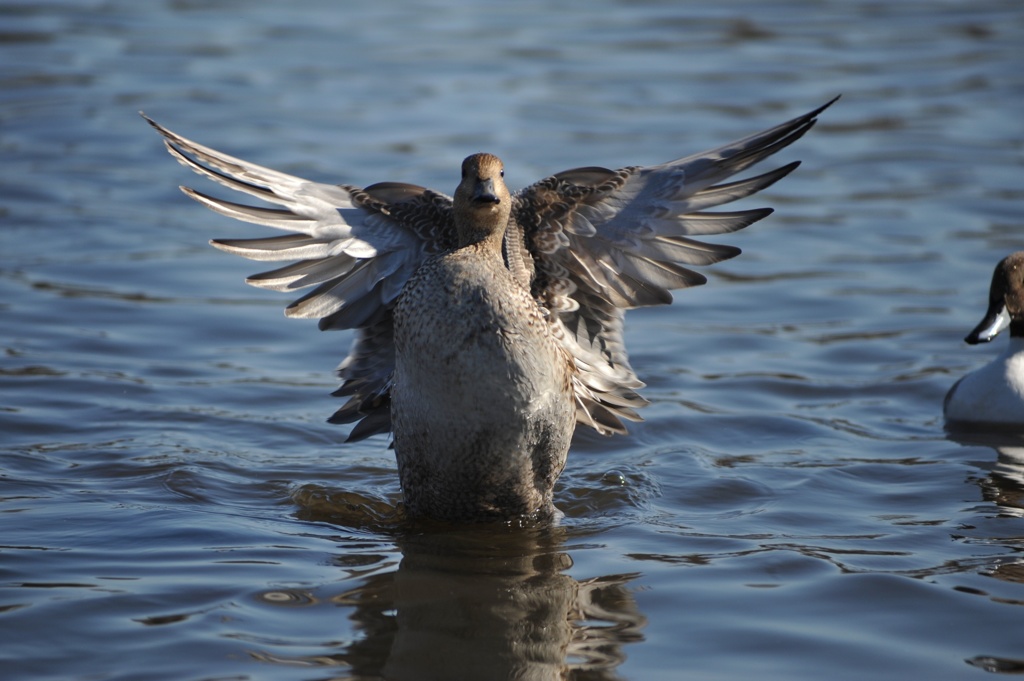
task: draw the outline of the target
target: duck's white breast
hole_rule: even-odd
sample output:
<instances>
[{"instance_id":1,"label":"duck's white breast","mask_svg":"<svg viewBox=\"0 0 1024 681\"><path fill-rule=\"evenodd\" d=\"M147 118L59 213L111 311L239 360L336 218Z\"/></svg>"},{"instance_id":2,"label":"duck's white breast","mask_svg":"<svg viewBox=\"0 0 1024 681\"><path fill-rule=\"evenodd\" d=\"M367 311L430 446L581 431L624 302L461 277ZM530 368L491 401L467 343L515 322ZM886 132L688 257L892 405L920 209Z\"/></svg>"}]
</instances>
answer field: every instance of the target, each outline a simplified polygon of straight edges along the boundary
<instances>
[{"instance_id":1,"label":"duck's white breast","mask_svg":"<svg viewBox=\"0 0 1024 681\"><path fill-rule=\"evenodd\" d=\"M953 421L1024 425L1024 338L1011 338L1007 350L987 365L967 375L954 385L947 397L944 411L947 419Z\"/></svg>"}]
</instances>

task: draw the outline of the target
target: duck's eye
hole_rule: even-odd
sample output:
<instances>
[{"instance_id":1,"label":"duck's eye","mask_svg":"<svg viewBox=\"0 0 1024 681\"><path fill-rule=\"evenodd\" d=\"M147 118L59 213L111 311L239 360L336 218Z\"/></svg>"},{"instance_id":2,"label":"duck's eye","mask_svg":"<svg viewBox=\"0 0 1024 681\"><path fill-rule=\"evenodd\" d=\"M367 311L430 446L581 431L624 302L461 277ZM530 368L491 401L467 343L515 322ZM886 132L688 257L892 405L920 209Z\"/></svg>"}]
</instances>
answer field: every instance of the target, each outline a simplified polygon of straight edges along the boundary
<instances>
[{"instance_id":1,"label":"duck's eye","mask_svg":"<svg viewBox=\"0 0 1024 681\"><path fill-rule=\"evenodd\" d=\"M505 174L504 170L503 169L500 171L500 175L503 179L505 175Z\"/></svg>"}]
</instances>

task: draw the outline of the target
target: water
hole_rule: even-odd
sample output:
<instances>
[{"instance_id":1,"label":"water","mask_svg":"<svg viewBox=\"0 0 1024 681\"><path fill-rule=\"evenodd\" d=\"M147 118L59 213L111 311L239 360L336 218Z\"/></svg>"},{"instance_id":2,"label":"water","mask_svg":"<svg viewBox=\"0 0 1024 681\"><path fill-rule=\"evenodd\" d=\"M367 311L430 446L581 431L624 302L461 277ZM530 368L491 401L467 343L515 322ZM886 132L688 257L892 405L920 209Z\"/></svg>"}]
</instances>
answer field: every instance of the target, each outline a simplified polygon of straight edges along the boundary
<instances>
[{"instance_id":1,"label":"water","mask_svg":"<svg viewBox=\"0 0 1024 681\"><path fill-rule=\"evenodd\" d=\"M968 348L960 339L982 316L993 264L1024 245L1022 11L1016 1L874 3L866 1L696 2L522 2L500 7L459 0L342 4L322 0L267 6L231 0L0 2L0 224L0 427L3 445L0 463L0 659L8 679L406 679L453 678L702 679L971 679L1024 666L1024 460L1015 437L949 436L941 420L941 397L958 376L987 362L1002 346ZM776 215L726 239L745 254L708 270L709 285L680 293L673 307L629 313L628 345L652 404L627 438L579 433L555 499L567 517L558 528L431 528L394 522L398 477L384 438L343 446L345 430L323 422L338 405L332 372L350 338L280 317L284 299L241 283L258 266L209 249L207 238L251 236L260 230L211 215L176 192L177 183L202 184L172 162L137 113L140 108L175 130L241 157L314 179L365 184L391 178L453 191L461 158L481 149L502 155L515 188L569 166L651 164L714 146L811 109L839 92L843 97L812 132L777 161L804 160L800 170L745 206L773 205Z\"/></svg>"}]
</instances>

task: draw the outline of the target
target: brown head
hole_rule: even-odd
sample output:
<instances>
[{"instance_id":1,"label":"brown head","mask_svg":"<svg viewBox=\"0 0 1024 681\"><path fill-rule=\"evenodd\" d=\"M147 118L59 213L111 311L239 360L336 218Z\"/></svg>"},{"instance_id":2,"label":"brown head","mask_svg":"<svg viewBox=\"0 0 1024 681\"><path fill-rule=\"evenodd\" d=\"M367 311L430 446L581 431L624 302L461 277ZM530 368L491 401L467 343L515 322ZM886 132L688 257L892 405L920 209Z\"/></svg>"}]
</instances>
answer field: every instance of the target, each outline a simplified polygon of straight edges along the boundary
<instances>
[{"instance_id":1,"label":"brown head","mask_svg":"<svg viewBox=\"0 0 1024 681\"><path fill-rule=\"evenodd\" d=\"M1018 251L1005 258L996 266L990 287L989 306L984 319L967 337L966 342L973 344L990 341L1002 330L1009 327L1011 336L1024 337L1024 251Z\"/></svg>"},{"instance_id":2,"label":"brown head","mask_svg":"<svg viewBox=\"0 0 1024 681\"><path fill-rule=\"evenodd\" d=\"M478 153L466 158L462 165L462 179L454 194L454 208L455 220L459 235L459 245L464 246L486 240L496 243L500 247L511 211L511 197L503 179L504 173L502 161L496 156L485 153Z\"/></svg>"}]
</instances>

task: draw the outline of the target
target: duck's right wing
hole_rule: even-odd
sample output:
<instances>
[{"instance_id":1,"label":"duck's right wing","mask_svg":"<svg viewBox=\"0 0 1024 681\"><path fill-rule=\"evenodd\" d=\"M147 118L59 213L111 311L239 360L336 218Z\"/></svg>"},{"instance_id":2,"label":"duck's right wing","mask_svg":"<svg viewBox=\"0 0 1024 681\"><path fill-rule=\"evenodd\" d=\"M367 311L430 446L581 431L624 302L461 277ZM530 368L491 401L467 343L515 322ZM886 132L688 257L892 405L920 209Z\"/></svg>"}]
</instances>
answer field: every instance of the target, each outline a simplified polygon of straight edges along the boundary
<instances>
[{"instance_id":1,"label":"duck's right wing","mask_svg":"<svg viewBox=\"0 0 1024 681\"><path fill-rule=\"evenodd\" d=\"M163 136L168 151L186 167L222 185L278 207L274 208L236 203L183 187L185 194L214 211L236 219L285 231L285 235L248 239L216 239L210 243L221 250L254 260L291 263L247 278L249 285L285 292L316 287L286 307L287 317L317 318L321 329L356 329L356 339L349 354L337 370L344 383L334 394L350 398L329 420L334 423L358 422L347 439L351 441L390 431L390 381L394 367L393 306L404 285L429 255L453 247L455 237L450 198L422 187L401 183L379 183L366 188L312 182L238 159L182 137L146 117L147 121Z\"/></svg>"}]
</instances>

